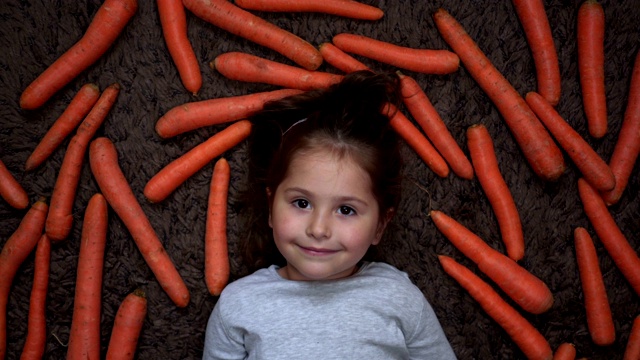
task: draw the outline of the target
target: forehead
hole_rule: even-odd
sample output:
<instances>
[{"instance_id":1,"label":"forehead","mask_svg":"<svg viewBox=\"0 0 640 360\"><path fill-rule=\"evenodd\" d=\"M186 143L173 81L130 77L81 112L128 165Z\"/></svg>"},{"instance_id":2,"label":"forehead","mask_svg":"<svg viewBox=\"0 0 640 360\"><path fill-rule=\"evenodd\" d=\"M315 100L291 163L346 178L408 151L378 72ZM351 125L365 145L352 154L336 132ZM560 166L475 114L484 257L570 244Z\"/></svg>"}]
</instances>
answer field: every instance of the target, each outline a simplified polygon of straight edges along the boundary
<instances>
[{"instance_id":1,"label":"forehead","mask_svg":"<svg viewBox=\"0 0 640 360\"><path fill-rule=\"evenodd\" d=\"M354 158L347 153L335 151L329 148L321 147L298 152L292 157L283 182L300 182L308 186L314 185L318 186L323 185L338 185L348 188L359 188L359 190L371 192L371 177ZM348 189L354 192L355 189Z\"/></svg>"}]
</instances>

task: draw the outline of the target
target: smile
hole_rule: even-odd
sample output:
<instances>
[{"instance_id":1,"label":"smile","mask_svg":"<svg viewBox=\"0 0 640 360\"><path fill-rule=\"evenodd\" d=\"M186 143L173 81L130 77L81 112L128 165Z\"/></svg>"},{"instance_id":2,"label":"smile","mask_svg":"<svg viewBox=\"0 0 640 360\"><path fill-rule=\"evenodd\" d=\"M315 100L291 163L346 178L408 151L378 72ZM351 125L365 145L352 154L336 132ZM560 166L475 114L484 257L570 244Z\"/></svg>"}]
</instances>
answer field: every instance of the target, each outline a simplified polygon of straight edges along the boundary
<instances>
[{"instance_id":1,"label":"smile","mask_svg":"<svg viewBox=\"0 0 640 360\"><path fill-rule=\"evenodd\" d=\"M304 253L311 256L326 256L334 254L338 252L337 250L325 249L310 247L306 247L298 245L298 246L302 251Z\"/></svg>"}]
</instances>

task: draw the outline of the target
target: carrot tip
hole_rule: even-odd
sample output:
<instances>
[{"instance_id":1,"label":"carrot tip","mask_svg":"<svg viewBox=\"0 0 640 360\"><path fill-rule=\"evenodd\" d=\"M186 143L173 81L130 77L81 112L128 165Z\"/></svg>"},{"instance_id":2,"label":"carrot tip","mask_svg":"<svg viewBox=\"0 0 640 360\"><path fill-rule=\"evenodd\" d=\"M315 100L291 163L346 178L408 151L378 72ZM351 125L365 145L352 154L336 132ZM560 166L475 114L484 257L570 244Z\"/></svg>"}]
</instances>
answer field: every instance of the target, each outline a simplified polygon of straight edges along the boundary
<instances>
[{"instance_id":1,"label":"carrot tip","mask_svg":"<svg viewBox=\"0 0 640 360\"><path fill-rule=\"evenodd\" d=\"M139 288L138 288L133 291L133 293L134 295L139 297L144 298L146 299L146 295L145 291Z\"/></svg>"},{"instance_id":2,"label":"carrot tip","mask_svg":"<svg viewBox=\"0 0 640 360\"><path fill-rule=\"evenodd\" d=\"M145 195L145 197L147 200L148 201L152 204L154 204L158 202L160 201L158 201L152 200L150 197L150 196Z\"/></svg>"}]
</instances>

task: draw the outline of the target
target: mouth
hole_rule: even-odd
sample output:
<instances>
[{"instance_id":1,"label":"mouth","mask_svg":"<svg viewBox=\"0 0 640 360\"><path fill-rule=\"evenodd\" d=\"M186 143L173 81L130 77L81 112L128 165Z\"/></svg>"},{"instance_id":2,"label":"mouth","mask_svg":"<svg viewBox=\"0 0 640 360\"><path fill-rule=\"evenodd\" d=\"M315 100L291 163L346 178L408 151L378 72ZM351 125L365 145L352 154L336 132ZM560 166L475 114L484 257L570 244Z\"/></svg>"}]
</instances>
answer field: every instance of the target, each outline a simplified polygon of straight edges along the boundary
<instances>
[{"instance_id":1,"label":"mouth","mask_svg":"<svg viewBox=\"0 0 640 360\"><path fill-rule=\"evenodd\" d=\"M299 248L303 251L302 252L311 256L326 256L334 254L338 252L337 250L319 248L300 246L299 244Z\"/></svg>"}]
</instances>

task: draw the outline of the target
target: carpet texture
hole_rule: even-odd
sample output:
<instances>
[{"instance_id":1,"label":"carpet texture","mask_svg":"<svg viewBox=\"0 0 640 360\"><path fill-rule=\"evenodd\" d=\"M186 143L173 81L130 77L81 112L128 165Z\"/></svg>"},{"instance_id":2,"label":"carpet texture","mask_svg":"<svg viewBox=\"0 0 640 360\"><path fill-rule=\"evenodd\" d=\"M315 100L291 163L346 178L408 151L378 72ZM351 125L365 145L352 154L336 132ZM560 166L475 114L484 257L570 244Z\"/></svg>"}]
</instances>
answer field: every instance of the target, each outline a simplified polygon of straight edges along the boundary
<instances>
[{"instance_id":1,"label":"carpet texture","mask_svg":"<svg viewBox=\"0 0 640 360\"><path fill-rule=\"evenodd\" d=\"M197 98L185 91L164 43L155 1L140 1L137 13L108 52L37 110L20 110L19 96L29 83L82 36L102 1L2 0L0 8L0 158L26 190L32 203L41 196L50 197L68 142L68 138L41 167L29 172L23 171L26 159L81 86L91 81L103 89L117 81L123 89L97 136L106 136L115 143L123 173L191 293L188 307L178 309L160 287L120 218L110 209L103 281L101 327L103 357L107 347L116 312L125 295L140 287L148 296L148 312L137 348L138 359L200 359L207 319L217 299L207 292L203 276L203 244L207 198L213 163L206 165L161 203L151 203L143 197L144 185L163 167L228 125L210 126L162 140L153 129L158 118L172 108L188 102L272 90L276 86L228 80L207 66L217 55L230 51L242 51L292 65L284 56L226 32L188 13L188 35L199 60L204 82ZM545 282L555 296L554 306L544 314L532 315L518 309L556 349L563 341L575 344L578 356L593 359L621 359L634 317L640 313L640 300L611 259L585 216L577 189L578 170L564 153L569 168L557 182L545 182L534 174L497 109L462 65L457 72L447 75L432 75L403 71L419 82L467 156L465 130L474 123L486 124L493 139L501 170L520 212L527 249L520 264ZM432 305L459 359L520 359L525 357L508 335L439 265L436 254L450 255L486 280L476 267L439 232L427 215L430 209L439 209L458 220L496 249L504 253L496 218L478 180L465 180L453 174L443 179L434 174L407 144L403 146L404 171L403 200L380 248L384 260L407 272ZM353 20L322 14L255 13L317 46L341 32L360 34L407 47L449 49L430 16L439 6L454 16L521 95L536 89L535 67L523 31L511 2L446 0L430 1L402 0L364 0L386 11L383 19L374 22ZM549 0L545 4L558 53L562 79L562 97L556 109L606 161L610 157L618 135L625 110L633 62L638 49L640 8L636 0L602 1L606 15L605 66L609 132L599 141L589 136L582 105L576 54L576 17L580 1ZM52 248L50 286L47 301L47 341L45 359L64 359L71 324L77 264L84 211L91 196L99 191L86 156L74 205L74 225L69 237ZM586 227L594 239L615 324L616 340L612 346L595 346L587 327L572 235L576 226ZM228 223L229 253L233 280L246 274L237 249L242 232L243 208L239 195L246 183L246 142L223 154L231 164ZM21 266L11 289L7 314L7 359L17 359L24 344L34 264L33 254ZM640 249L640 177L636 166L621 201L609 210L634 249ZM26 213L0 201L0 245L4 244ZM396 69L391 66L357 56L375 71ZM340 73L325 63L318 70Z\"/></svg>"}]
</instances>

